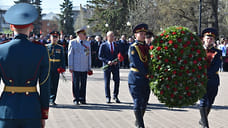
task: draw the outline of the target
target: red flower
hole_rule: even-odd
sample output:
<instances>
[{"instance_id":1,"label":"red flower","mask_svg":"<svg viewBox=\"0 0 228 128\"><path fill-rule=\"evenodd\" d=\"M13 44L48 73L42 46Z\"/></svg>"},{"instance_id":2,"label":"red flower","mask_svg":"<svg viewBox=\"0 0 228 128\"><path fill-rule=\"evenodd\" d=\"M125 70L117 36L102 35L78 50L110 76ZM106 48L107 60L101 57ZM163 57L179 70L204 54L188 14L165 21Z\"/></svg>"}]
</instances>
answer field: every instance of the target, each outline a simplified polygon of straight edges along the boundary
<instances>
[{"instance_id":1,"label":"red flower","mask_svg":"<svg viewBox=\"0 0 228 128\"><path fill-rule=\"evenodd\" d=\"M150 47L151 51L154 47L152 44Z\"/></svg>"},{"instance_id":2,"label":"red flower","mask_svg":"<svg viewBox=\"0 0 228 128\"><path fill-rule=\"evenodd\" d=\"M176 35L176 32L171 33L174 35Z\"/></svg>"},{"instance_id":3,"label":"red flower","mask_svg":"<svg viewBox=\"0 0 228 128\"><path fill-rule=\"evenodd\" d=\"M173 82L177 85L179 83L176 81Z\"/></svg>"},{"instance_id":4,"label":"red flower","mask_svg":"<svg viewBox=\"0 0 228 128\"><path fill-rule=\"evenodd\" d=\"M198 69L201 70L203 68L200 66L198 66Z\"/></svg>"},{"instance_id":5,"label":"red flower","mask_svg":"<svg viewBox=\"0 0 228 128\"><path fill-rule=\"evenodd\" d=\"M192 62L195 64L197 64L197 61L195 60Z\"/></svg>"},{"instance_id":6,"label":"red flower","mask_svg":"<svg viewBox=\"0 0 228 128\"><path fill-rule=\"evenodd\" d=\"M152 54L151 57L152 58L155 56Z\"/></svg>"},{"instance_id":7,"label":"red flower","mask_svg":"<svg viewBox=\"0 0 228 128\"><path fill-rule=\"evenodd\" d=\"M174 70L173 73L174 74L178 73Z\"/></svg>"},{"instance_id":8,"label":"red flower","mask_svg":"<svg viewBox=\"0 0 228 128\"><path fill-rule=\"evenodd\" d=\"M170 61L167 59L163 60L167 63Z\"/></svg>"},{"instance_id":9,"label":"red flower","mask_svg":"<svg viewBox=\"0 0 228 128\"><path fill-rule=\"evenodd\" d=\"M191 93L189 92L186 94L189 96L191 96Z\"/></svg>"},{"instance_id":10,"label":"red flower","mask_svg":"<svg viewBox=\"0 0 228 128\"><path fill-rule=\"evenodd\" d=\"M160 45L158 48L157 46L157 51L160 51L161 49Z\"/></svg>"},{"instance_id":11,"label":"red flower","mask_svg":"<svg viewBox=\"0 0 228 128\"><path fill-rule=\"evenodd\" d=\"M178 46L177 43L176 45L175 43L174 48L176 48L177 50Z\"/></svg>"},{"instance_id":12,"label":"red flower","mask_svg":"<svg viewBox=\"0 0 228 128\"><path fill-rule=\"evenodd\" d=\"M189 41L187 41L187 45L190 45L192 43Z\"/></svg>"},{"instance_id":13,"label":"red flower","mask_svg":"<svg viewBox=\"0 0 228 128\"><path fill-rule=\"evenodd\" d=\"M184 70L184 67L182 66L179 68L182 70Z\"/></svg>"},{"instance_id":14,"label":"red flower","mask_svg":"<svg viewBox=\"0 0 228 128\"><path fill-rule=\"evenodd\" d=\"M183 31L180 32L183 34L185 34L185 32Z\"/></svg>"},{"instance_id":15,"label":"red flower","mask_svg":"<svg viewBox=\"0 0 228 128\"><path fill-rule=\"evenodd\" d=\"M182 42L182 39L180 38L176 40L178 40L178 42Z\"/></svg>"},{"instance_id":16,"label":"red flower","mask_svg":"<svg viewBox=\"0 0 228 128\"><path fill-rule=\"evenodd\" d=\"M187 60L184 60L183 63L186 64L187 64Z\"/></svg>"},{"instance_id":17,"label":"red flower","mask_svg":"<svg viewBox=\"0 0 228 128\"><path fill-rule=\"evenodd\" d=\"M193 74L195 71L195 69L192 69Z\"/></svg>"},{"instance_id":18,"label":"red flower","mask_svg":"<svg viewBox=\"0 0 228 128\"><path fill-rule=\"evenodd\" d=\"M191 51L194 51L194 48L191 48Z\"/></svg>"},{"instance_id":19,"label":"red flower","mask_svg":"<svg viewBox=\"0 0 228 128\"><path fill-rule=\"evenodd\" d=\"M183 47L185 48L189 45L186 44L184 44Z\"/></svg>"},{"instance_id":20,"label":"red flower","mask_svg":"<svg viewBox=\"0 0 228 128\"><path fill-rule=\"evenodd\" d=\"M164 93L164 91L162 89L160 92L160 95L163 95Z\"/></svg>"},{"instance_id":21,"label":"red flower","mask_svg":"<svg viewBox=\"0 0 228 128\"><path fill-rule=\"evenodd\" d=\"M195 41L195 45L198 45L200 43L196 42Z\"/></svg>"},{"instance_id":22,"label":"red flower","mask_svg":"<svg viewBox=\"0 0 228 128\"><path fill-rule=\"evenodd\" d=\"M173 98L174 96L174 94L171 94L170 97Z\"/></svg>"},{"instance_id":23,"label":"red flower","mask_svg":"<svg viewBox=\"0 0 228 128\"><path fill-rule=\"evenodd\" d=\"M173 41L171 40L168 41L169 44L173 44Z\"/></svg>"},{"instance_id":24,"label":"red flower","mask_svg":"<svg viewBox=\"0 0 228 128\"><path fill-rule=\"evenodd\" d=\"M177 90L177 88L173 88L173 91L176 92Z\"/></svg>"},{"instance_id":25,"label":"red flower","mask_svg":"<svg viewBox=\"0 0 228 128\"><path fill-rule=\"evenodd\" d=\"M176 61L172 61L172 64L176 64Z\"/></svg>"},{"instance_id":26,"label":"red flower","mask_svg":"<svg viewBox=\"0 0 228 128\"><path fill-rule=\"evenodd\" d=\"M168 50L168 47L166 46L163 48L166 50Z\"/></svg>"},{"instance_id":27,"label":"red flower","mask_svg":"<svg viewBox=\"0 0 228 128\"><path fill-rule=\"evenodd\" d=\"M157 56L157 59L160 60L160 56Z\"/></svg>"},{"instance_id":28,"label":"red flower","mask_svg":"<svg viewBox=\"0 0 228 128\"><path fill-rule=\"evenodd\" d=\"M202 59L203 58L198 58L198 61L201 61Z\"/></svg>"},{"instance_id":29,"label":"red flower","mask_svg":"<svg viewBox=\"0 0 228 128\"><path fill-rule=\"evenodd\" d=\"M194 56L191 54L189 54L189 58L192 58Z\"/></svg>"},{"instance_id":30,"label":"red flower","mask_svg":"<svg viewBox=\"0 0 228 128\"><path fill-rule=\"evenodd\" d=\"M184 97L180 96L179 95L179 99L182 99Z\"/></svg>"},{"instance_id":31,"label":"red flower","mask_svg":"<svg viewBox=\"0 0 228 128\"><path fill-rule=\"evenodd\" d=\"M171 87L168 85L165 86L169 89Z\"/></svg>"},{"instance_id":32,"label":"red flower","mask_svg":"<svg viewBox=\"0 0 228 128\"><path fill-rule=\"evenodd\" d=\"M161 40L160 39L160 43L163 43L165 41Z\"/></svg>"},{"instance_id":33,"label":"red flower","mask_svg":"<svg viewBox=\"0 0 228 128\"><path fill-rule=\"evenodd\" d=\"M182 76L182 73L181 72L177 75Z\"/></svg>"},{"instance_id":34,"label":"red flower","mask_svg":"<svg viewBox=\"0 0 228 128\"><path fill-rule=\"evenodd\" d=\"M166 38L170 37L168 36L170 35L166 35Z\"/></svg>"},{"instance_id":35,"label":"red flower","mask_svg":"<svg viewBox=\"0 0 228 128\"><path fill-rule=\"evenodd\" d=\"M200 54L202 52L199 50L197 50L197 53Z\"/></svg>"},{"instance_id":36,"label":"red flower","mask_svg":"<svg viewBox=\"0 0 228 128\"><path fill-rule=\"evenodd\" d=\"M186 85L185 90L189 90L189 87L187 86Z\"/></svg>"},{"instance_id":37,"label":"red flower","mask_svg":"<svg viewBox=\"0 0 228 128\"><path fill-rule=\"evenodd\" d=\"M186 70L186 73L189 73L189 70Z\"/></svg>"},{"instance_id":38,"label":"red flower","mask_svg":"<svg viewBox=\"0 0 228 128\"><path fill-rule=\"evenodd\" d=\"M161 33L160 36L163 36L164 34L165 33Z\"/></svg>"},{"instance_id":39,"label":"red flower","mask_svg":"<svg viewBox=\"0 0 228 128\"><path fill-rule=\"evenodd\" d=\"M152 79L155 77L152 75L149 77Z\"/></svg>"},{"instance_id":40,"label":"red flower","mask_svg":"<svg viewBox=\"0 0 228 128\"><path fill-rule=\"evenodd\" d=\"M190 39L193 40L194 39L191 35Z\"/></svg>"}]
</instances>

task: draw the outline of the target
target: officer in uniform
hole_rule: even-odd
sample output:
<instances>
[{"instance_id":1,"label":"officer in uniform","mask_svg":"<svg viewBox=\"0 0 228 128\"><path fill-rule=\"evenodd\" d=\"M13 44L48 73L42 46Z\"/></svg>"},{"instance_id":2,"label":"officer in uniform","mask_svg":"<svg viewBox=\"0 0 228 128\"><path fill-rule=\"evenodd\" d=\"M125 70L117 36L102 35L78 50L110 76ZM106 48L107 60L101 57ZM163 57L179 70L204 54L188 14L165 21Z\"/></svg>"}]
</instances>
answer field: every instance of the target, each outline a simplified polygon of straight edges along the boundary
<instances>
[{"instance_id":1,"label":"officer in uniform","mask_svg":"<svg viewBox=\"0 0 228 128\"><path fill-rule=\"evenodd\" d=\"M130 47L128 52L130 63L130 71L128 77L129 90L134 102L134 112L136 120L135 124L137 128L144 128L144 123L143 118L146 108L149 99L150 91L148 75L148 66L149 48L147 44L146 46L145 39L146 33L148 30L148 25L146 24L138 24L133 30L133 32L136 38L136 40Z\"/></svg>"},{"instance_id":2,"label":"officer in uniform","mask_svg":"<svg viewBox=\"0 0 228 128\"><path fill-rule=\"evenodd\" d=\"M50 79L50 84L51 82L50 89L50 97L49 104L52 105L56 105L55 101L56 99L58 86L60 73L63 73L65 70L65 54L64 49L59 43L58 45L59 37L60 33L57 31L53 31L50 33L50 37L51 43L49 44L47 44L47 46L49 53L50 59L49 59L51 64Z\"/></svg>"},{"instance_id":3,"label":"officer in uniform","mask_svg":"<svg viewBox=\"0 0 228 128\"><path fill-rule=\"evenodd\" d=\"M218 91L218 87L220 83L219 78L218 72L222 61L222 51L214 47L215 41L217 34L217 30L213 28L207 28L202 32L204 47L206 49L207 59L207 74L208 80L207 84L206 93L200 101L200 111L201 119L199 122L200 125L204 128L209 128L208 119L208 115L213 104Z\"/></svg>"},{"instance_id":4,"label":"officer in uniform","mask_svg":"<svg viewBox=\"0 0 228 128\"><path fill-rule=\"evenodd\" d=\"M47 48L43 45L31 42L27 39L30 32L32 31L33 27L32 23L37 19L38 15L36 8L30 4L24 3L20 3L13 6L6 12L4 17L6 22L10 24L11 30L14 31L15 36L13 40L9 42L0 45L0 79L2 79L4 86L0 101L0 128L43 128L45 124L45 119L48 119L49 99L49 58ZM39 79L39 94L36 87L36 86Z\"/></svg>"}]
</instances>

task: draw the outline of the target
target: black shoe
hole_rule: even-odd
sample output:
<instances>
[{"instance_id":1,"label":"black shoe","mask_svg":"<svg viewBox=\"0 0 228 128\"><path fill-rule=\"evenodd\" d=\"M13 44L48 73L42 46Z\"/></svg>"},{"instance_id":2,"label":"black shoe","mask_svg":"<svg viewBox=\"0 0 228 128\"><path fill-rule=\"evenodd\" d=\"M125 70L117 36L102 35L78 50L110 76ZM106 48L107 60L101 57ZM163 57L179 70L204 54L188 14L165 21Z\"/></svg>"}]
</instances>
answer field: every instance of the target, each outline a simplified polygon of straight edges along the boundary
<instances>
[{"instance_id":1,"label":"black shoe","mask_svg":"<svg viewBox=\"0 0 228 128\"><path fill-rule=\"evenodd\" d=\"M79 105L79 101L75 101L73 102L75 105Z\"/></svg>"},{"instance_id":2,"label":"black shoe","mask_svg":"<svg viewBox=\"0 0 228 128\"><path fill-rule=\"evenodd\" d=\"M50 107L51 106L53 106L58 105L54 102L49 102Z\"/></svg>"},{"instance_id":3,"label":"black shoe","mask_svg":"<svg viewBox=\"0 0 228 128\"><path fill-rule=\"evenodd\" d=\"M119 99L117 98L119 97L115 97L112 99L114 99L116 103L121 103Z\"/></svg>"},{"instance_id":4,"label":"black shoe","mask_svg":"<svg viewBox=\"0 0 228 128\"><path fill-rule=\"evenodd\" d=\"M111 102L110 98L106 98L106 103L111 103Z\"/></svg>"},{"instance_id":5,"label":"black shoe","mask_svg":"<svg viewBox=\"0 0 228 128\"><path fill-rule=\"evenodd\" d=\"M81 104L86 104L86 101L80 101Z\"/></svg>"}]
</instances>

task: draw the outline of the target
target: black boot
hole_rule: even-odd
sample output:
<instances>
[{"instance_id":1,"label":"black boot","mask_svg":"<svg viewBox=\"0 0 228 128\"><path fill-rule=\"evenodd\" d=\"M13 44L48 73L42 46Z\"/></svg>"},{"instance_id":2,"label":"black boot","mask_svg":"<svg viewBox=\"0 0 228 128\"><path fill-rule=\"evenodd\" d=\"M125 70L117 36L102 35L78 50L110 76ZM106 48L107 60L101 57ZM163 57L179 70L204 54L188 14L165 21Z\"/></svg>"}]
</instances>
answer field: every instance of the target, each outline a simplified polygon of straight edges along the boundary
<instances>
[{"instance_id":1,"label":"black boot","mask_svg":"<svg viewBox=\"0 0 228 128\"><path fill-rule=\"evenodd\" d=\"M207 113L206 107L200 107L200 111L201 119L199 122L199 123L202 127L203 128L209 128L208 122Z\"/></svg>"},{"instance_id":2,"label":"black boot","mask_svg":"<svg viewBox=\"0 0 228 128\"><path fill-rule=\"evenodd\" d=\"M135 124L137 128L145 128L144 125L144 123L141 111L135 110L134 112L136 120Z\"/></svg>"}]
</instances>

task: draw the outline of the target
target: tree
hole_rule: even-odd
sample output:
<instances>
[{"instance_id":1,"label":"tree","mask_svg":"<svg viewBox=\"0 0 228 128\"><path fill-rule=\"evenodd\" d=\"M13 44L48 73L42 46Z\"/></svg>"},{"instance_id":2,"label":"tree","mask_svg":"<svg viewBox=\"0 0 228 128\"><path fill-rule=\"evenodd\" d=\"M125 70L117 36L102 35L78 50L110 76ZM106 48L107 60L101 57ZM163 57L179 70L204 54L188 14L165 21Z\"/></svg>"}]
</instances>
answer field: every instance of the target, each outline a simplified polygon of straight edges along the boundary
<instances>
[{"instance_id":1,"label":"tree","mask_svg":"<svg viewBox=\"0 0 228 128\"><path fill-rule=\"evenodd\" d=\"M114 31L117 36L121 34L125 34L129 32L126 32L128 18L128 16L129 12L128 7L133 4L128 3L131 1L129 0L92 0L88 1L88 8L93 10L94 13L93 14L91 18L87 19L88 20L88 24L92 24L91 26L94 32L99 31L101 31L104 35L107 31L111 30Z\"/></svg>"},{"instance_id":2,"label":"tree","mask_svg":"<svg viewBox=\"0 0 228 128\"><path fill-rule=\"evenodd\" d=\"M70 35L74 35L73 20L73 15L72 11L73 5L71 1L69 0L64 0L63 4L59 5L61 6L61 14L59 14L60 18L60 30L63 34Z\"/></svg>"}]
</instances>

